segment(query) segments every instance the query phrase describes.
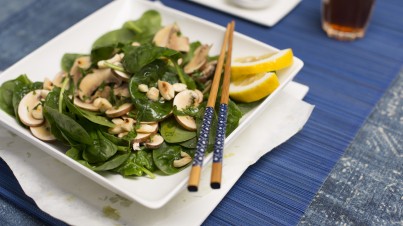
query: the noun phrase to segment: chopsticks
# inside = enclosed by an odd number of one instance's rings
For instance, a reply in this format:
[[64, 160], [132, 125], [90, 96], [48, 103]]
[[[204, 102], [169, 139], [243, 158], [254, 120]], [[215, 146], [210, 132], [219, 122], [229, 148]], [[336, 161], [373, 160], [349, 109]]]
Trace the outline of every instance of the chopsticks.
[[[220, 187], [221, 182], [222, 160], [222, 153], [224, 144], [226, 127], [227, 107], [229, 96], [229, 91], [231, 58], [233, 34], [235, 22], [233, 21], [227, 25], [227, 27], [216, 69], [203, 119], [201, 129], [196, 147], [196, 151], [193, 162], [188, 183], [188, 191], [197, 191], [200, 179], [201, 171], [204, 157], [209, 141], [209, 136], [212, 119], [214, 115], [214, 108], [221, 77], [225, 57], [226, 59], [226, 63], [224, 72], [224, 76], [222, 92], [220, 104], [219, 117], [219, 122], [217, 128], [216, 138], [214, 147], [212, 175], [211, 182], [211, 187], [215, 189]], [[227, 44], [228, 46], [227, 57], [225, 56], [226, 54]]]

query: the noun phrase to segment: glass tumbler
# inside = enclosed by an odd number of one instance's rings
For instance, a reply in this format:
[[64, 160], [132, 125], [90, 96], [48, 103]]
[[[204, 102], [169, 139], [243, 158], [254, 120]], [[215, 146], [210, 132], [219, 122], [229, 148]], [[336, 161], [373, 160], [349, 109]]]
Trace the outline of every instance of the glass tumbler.
[[371, 15], [375, 0], [322, 0], [322, 27], [328, 36], [340, 40], [345, 40], [349, 41], [364, 37], [366, 29], [368, 25]]

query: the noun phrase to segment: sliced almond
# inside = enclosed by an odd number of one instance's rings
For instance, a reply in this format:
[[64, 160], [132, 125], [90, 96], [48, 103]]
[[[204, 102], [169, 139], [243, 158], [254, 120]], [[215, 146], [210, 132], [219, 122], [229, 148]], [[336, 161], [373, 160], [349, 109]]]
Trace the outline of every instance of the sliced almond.
[[165, 100], [170, 100], [174, 98], [175, 92], [173, 86], [169, 83], [165, 81], [158, 80], [158, 88], [161, 95]]

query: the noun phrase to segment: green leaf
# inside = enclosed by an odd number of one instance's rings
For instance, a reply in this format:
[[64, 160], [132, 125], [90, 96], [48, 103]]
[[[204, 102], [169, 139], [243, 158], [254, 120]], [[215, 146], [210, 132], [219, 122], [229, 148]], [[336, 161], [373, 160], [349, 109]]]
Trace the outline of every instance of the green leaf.
[[50, 107], [45, 105], [44, 109], [44, 113], [46, 118], [51, 118], [51, 120], [57, 127], [60, 130], [67, 136], [73, 140], [76, 141], [89, 145], [93, 143], [92, 139], [85, 129], [78, 123], [73, 119], [65, 115]]
[[94, 167], [93, 170], [96, 171], [106, 171], [114, 169], [120, 166], [124, 163], [126, 162], [130, 155], [130, 153], [125, 153], [127, 154], [119, 154], [112, 157], [112, 158], [105, 162], [100, 165]]
[[153, 150], [153, 159], [155, 164], [159, 170], [168, 175], [174, 174], [182, 170], [188, 166], [177, 168], [173, 166], [173, 161], [181, 158], [181, 152], [182, 148], [180, 146], [176, 145], [168, 145], [168, 144], [164, 142], [158, 149]]
[[73, 65], [75, 61], [78, 57], [85, 56], [85, 54], [71, 53], [66, 53], [62, 56], [61, 63], [61, 67], [63, 71], [68, 72], [69, 72]]
[[161, 18], [160, 13], [154, 10], [149, 10], [144, 13], [139, 19], [132, 21], [128, 21], [124, 23], [123, 27], [132, 31], [136, 34], [135, 40], [142, 43], [146, 41], [150, 41], [152, 40], [147, 40], [147, 38], [152, 37], [157, 31], [161, 29]]
[[186, 141], [196, 137], [196, 132], [192, 131], [185, 130], [175, 119], [174, 117], [170, 117], [170, 118], [161, 122], [161, 127], [160, 132], [165, 141], [169, 143], [178, 143]]
[[175, 59], [176, 60], [180, 58], [181, 54], [180, 52], [167, 48], [160, 47], [154, 46], [150, 44], [144, 44], [138, 47], [132, 46], [125, 46], [123, 49], [125, 55], [123, 59], [123, 65], [125, 70], [131, 73], [135, 73], [142, 69], [145, 66], [149, 64], [158, 59], [165, 58]]
[[99, 130], [95, 130], [97, 131], [91, 131], [92, 143], [87, 146], [83, 153], [83, 159], [89, 162], [90, 163], [96, 163], [103, 162], [107, 160], [117, 153], [117, 146], [109, 140], [105, 138]]

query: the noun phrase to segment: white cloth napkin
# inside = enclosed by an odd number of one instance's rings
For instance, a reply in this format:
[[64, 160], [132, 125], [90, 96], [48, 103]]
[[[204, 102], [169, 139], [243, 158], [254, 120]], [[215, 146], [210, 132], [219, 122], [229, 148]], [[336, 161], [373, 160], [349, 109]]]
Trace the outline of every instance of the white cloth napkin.
[[[238, 139], [225, 149], [224, 155], [223, 178], [221, 189], [213, 190], [208, 186], [210, 175], [210, 164], [203, 173], [198, 193], [190, 193], [184, 190], [166, 205], [159, 209], [149, 209], [137, 203], [128, 200], [117, 195], [92, 181], [8, 131], [0, 126], [0, 157], [4, 159], [10, 167], [26, 194], [32, 198], [42, 210], [59, 219], [73, 225], [200, 225], [218, 204], [247, 168], [251, 164], [255, 163], [260, 157], [287, 140], [303, 128], [315, 106], [300, 100], [308, 90], [293, 82], [286, 87], [263, 113], [240, 135]], [[250, 151], [251, 147], [255, 151]]]

